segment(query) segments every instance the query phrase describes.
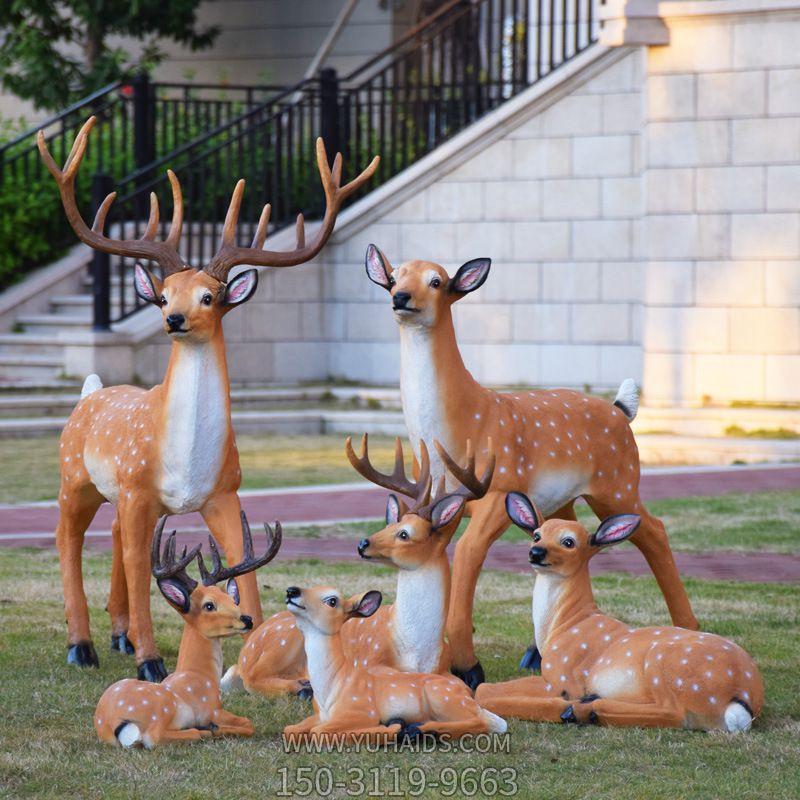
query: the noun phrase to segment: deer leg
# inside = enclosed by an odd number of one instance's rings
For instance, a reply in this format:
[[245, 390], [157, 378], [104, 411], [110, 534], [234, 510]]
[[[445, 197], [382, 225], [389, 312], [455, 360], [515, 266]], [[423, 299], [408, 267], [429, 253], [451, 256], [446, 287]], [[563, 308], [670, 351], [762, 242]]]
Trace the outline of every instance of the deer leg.
[[499, 697], [508, 696], [549, 697], [550, 693], [545, 690], [545, 680], [539, 676], [531, 676], [498, 683], [484, 683], [475, 691], [475, 701], [482, 706], [486, 706], [486, 702]]
[[127, 582], [130, 616], [129, 635], [134, 644], [139, 679], [158, 683], [166, 677], [167, 672], [154, 641], [150, 608], [151, 562], [150, 552], [156, 514], [147, 504], [133, 500], [119, 505], [118, 514], [120, 524], [123, 564]]
[[480, 702], [481, 707], [501, 717], [513, 717], [533, 721], [559, 722], [563, 720], [562, 715], [571, 706], [570, 702], [559, 697], [538, 697], [522, 695], [499, 696], [483, 698]]
[[315, 713], [300, 722], [285, 727], [283, 733], [284, 738], [298, 736], [305, 736], [310, 733], [313, 728], [320, 723], [319, 715]]
[[473, 616], [474, 595], [479, 575], [490, 545], [505, 531], [509, 524], [504, 504], [505, 492], [491, 492], [475, 504], [473, 514], [467, 529], [457, 544], [453, 564], [453, 574], [447, 625], [452, 661], [452, 671], [473, 689], [484, 681], [483, 670], [475, 654], [473, 642]]
[[362, 742], [366, 740], [381, 743], [388, 743], [395, 740], [401, 729], [401, 725], [397, 723], [389, 725], [365, 725], [364, 714], [353, 714], [340, 716], [314, 726], [311, 732], [311, 737], [323, 743], [329, 741]]
[[[242, 530], [240, 515], [241, 508], [238, 496], [234, 491], [215, 496], [200, 510], [207, 526], [222, 547], [226, 558], [229, 564], [240, 562], [243, 556]], [[237, 578], [243, 612], [251, 617], [255, 628], [262, 623], [263, 617], [256, 575], [254, 571]]]
[[584, 717], [588, 712], [588, 720], [594, 723], [611, 726], [654, 727], [683, 727], [686, 715], [679, 710], [668, 705], [650, 704], [640, 704], [601, 698], [595, 701], [587, 708], [582, 709]]
[[254, 728], [252, 722], [247, 718], [238, 716], [220, 708], [216, 720], [217, 729], [213, 732], [215, 736], [233, 735], [240, 736], [252, 736], [254, 732]]
[[447, 735], [450, 739], [455, 739], [468, 734], [477, 734], [489, 732], [489, 724], [479, 717], [470, 715], [469, 717], [459, 720], [448, 720], [450, 721], [436, 720], [430, 721], [414, 726], [422, 734]]
[[111, 621], [111, 649], [129, 655], [134, 654], [134, 648], [127, 636], [129, 624], [128, 597], [128, 592], [123, 561], [120, 526], [118, 516], [115, 517], [112, 523], [112, 557], [111, 584], [107, 608]]
[[85, 532], [104, 498], [90, 484], [68, 494], [63, 489], [59, 495], [60, 515], [56, 531], [56, 543], [58, 549], [68, 633], [68, 650], [67, 663], [85, 667], [98, 667], [99, 663], [91, 638], [88, 606], [83, 585], [82, 564], [82, 550]]

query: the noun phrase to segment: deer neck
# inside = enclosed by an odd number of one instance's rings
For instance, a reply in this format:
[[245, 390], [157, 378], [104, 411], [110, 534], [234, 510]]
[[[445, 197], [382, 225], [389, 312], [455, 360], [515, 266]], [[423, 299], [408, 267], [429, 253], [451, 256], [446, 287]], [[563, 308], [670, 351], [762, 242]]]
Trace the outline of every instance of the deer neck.
[[460, 421], [473, 405], [481, 405], [474, 397], [484, 391], [467, 370], [463, 362], [456, 339], [450, 310], [446, 309], [435, 326], [430, 328], [406, 324], [400, 326], [400, 363], [401, 367], [400, 386], [405, 421], [415, 453], [419, 456], [419, 439], [425, 440], [430, 453], [432, 473], [436, 479], [446, 471], [432, 445], [437, 438], [452, 455], [459, 456], [464, 446], [463, 434], [450, 434], [464, 429]]
[[409, 672], [436, 672], [441, 659], [444, 642], [444, 630], [449, 599], [450, 573], [446, 555], [442, 554], [439, 558], [433, 559], [414, 570], [399, 570], [396, 599], [393, 607], [395, 650], [398, 656], [401, 670]]
[[215, 488], [230, 440], [231, 433], [229, 381], [221, 325], [217, 333], [206, 342], [174, 341], [162, 390], [164, 398], [164, 415], [162, 425], [161, 448], [162, 469], [161, 492], [163, 504], [173, 513], [199, 510]]
[[303, 633], [308, 673], [314, 694], [314, 698], [320, 710], [320, 716], [324, 721], [341, 690], [347, 675], [340, 634], [327, 635], [310, 625], [304, 625], [298, 620], [298, 625]]
[[557, 636], [563, 629], [575, 626], [579, 622], [597, 611], [587, 569], [583, 569], [574, 575], [566, 578], [558, 575], [541, 572], [537, 574], [534, 586], [532, 607], [536, 646], [543, 653], [549, 640]]
[[176, 672], [189, 671], [200, 673], [213, 682], [217, 687], [222, 676], [223, 662], [223, 656], [221, 644], [219, 639], [208, 639], [200, 633], [191, 625], [185, 624], [180, 646], [176, 668]]

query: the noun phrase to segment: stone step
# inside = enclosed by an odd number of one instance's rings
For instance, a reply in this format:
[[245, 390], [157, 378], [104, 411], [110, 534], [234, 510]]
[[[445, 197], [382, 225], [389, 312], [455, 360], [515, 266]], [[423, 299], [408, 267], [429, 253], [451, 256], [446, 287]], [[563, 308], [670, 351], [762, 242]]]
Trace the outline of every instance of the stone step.
[[15, 381], [33, 382], [38, 381], [48, 382], [59, 378], [63, 370], [63, 358], [58, 356], [25, 354], [21, 355], [17, 354], [1, 353], [0, 358], [0, 384]]
[[0, 334], [0, 355], [17, 356], [39, 356], [58, 357], [62, 356], [62, 346], [58, 339], [57, 333], [53, 332], [46, 335], [41, 334], [19, 333]]
[[60, 332], [71, 332], [87, 330], [92, 326], [92, 316], [85, 313], [79, 315], [31, 314], [23, 315], [17, 318], [18, 325], [22, 326], [24, 333], [33, 334], [56, 334]]

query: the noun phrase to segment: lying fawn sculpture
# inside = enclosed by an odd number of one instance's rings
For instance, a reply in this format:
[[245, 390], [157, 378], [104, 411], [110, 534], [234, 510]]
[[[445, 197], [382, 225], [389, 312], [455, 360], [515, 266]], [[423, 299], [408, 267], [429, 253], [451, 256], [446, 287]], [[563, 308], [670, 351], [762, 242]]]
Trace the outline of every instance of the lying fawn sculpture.
[[[98, 376], [90, 376], [61, 437], [60, 519], [56, 530], [69, 634], [68, 663], [97, 667], [98, 659], [92, 642], [81, 570], [81, 555], [85, 531], [103, 501], [115, 503], [111, 590], [108, 603], [114, 649], [131, 652], [128, 636], [133, 640], [140, 678], [157, 681], [167, 674], [154, 642], [149, 610], [149, 546], [155, 520], [162, 514], [199, 511], [231, 562], [241, 558], [238, 491], [241, 476], [230, 412], [230, 393], [222, 321], [227, 312], [251, 298], [257, 286], [257, 270], [248, 270], [228, 280], [230, 269], [241, 264], [281, 267], [297, 265], [313, 258], [329, 238], [342, 202], [375, 172], [377, 159], [355, 180], [341, 188], [341, 155], [330, 170], [322, 141], [317, 140], [317, 161], [327, 203], [322, 226], [313, 241], [306, 245], [302, 214], [297, 219], [297, 249], [285, 253], [263, 250], [270, 216], [270, 204], [264, 207], [251, 248], [236, 246], [236, 229], [245, 183], [238, 181], [225, 220], [221, 247], [209, 264], [198, 270], [187, 265], [178, 253], [183, 219], [183, 200], [177, 177], [169, 170], [174, 206], [171, 228], [165, 241], [154, 241], [159, 223], [159, 204], [153, 192], [149, 222], [141, 240], [112, 240], [102, 233], [115, 193], [111, 193], [102, 204], [90, 229], [78, 211], [74, 182], [95, 120], [92, 116], [79, 132], [63, 171], [57, 167], [40, 132], [37, 142], [43, 159], [58, 185], [66, 214], [79, 240], [100, 251], [157, 261], [164, 270], [164, 281], [137, 264], [133, 283], [139, 297], [162, 308], [164, 328], [174, 342], [164, 382], [148, 391], [130, 385], [103, 389]], [[242, 578], [242, 606], [258, 625], [263, 618], [254, 574]]]
[[[623, 512], [635, 512], [641, 516], [641, 527], [632, 541], [643, 553], [658, 582], [675, 623], [691, 629], [698, 627], [671, 552], [663, 524], [645, 510], [639, 496], [639, 455], [630, 426], [638, 408], [638, 396], [633, 380], [623, 381], [614, 404], [570, 390], [497, 393], [479, 385], [464, 366], [456, 339], [451, 311], [452, 304], [480, 287], [489, 275], [490, 259], [478, 259], [465, 263], [452, 278], [439, 264], [410, 260], [394, 270], [378, 248], [370, 244], [366, 256], [367, 277], [390, 292], [394, 315], [399, 327], [401, 364], [400, 383], [405, 422], [412, 442], [439, 440], [458, 461], [462, 458], [465, 440], [483, 441], [490, 437], [497, 447], [498, 463], [490, 489], [481, 499], [468, 503], [466, 513], [472, 520], [457, 545], [453, 565], [453, 582], [447, 626], [454, 669], [473, 689], [483, 680], [483, 671], [474, 651], [472, 613], [476, 584], [489, 547], [509, 527], [504, 505], [507, 491], [528, 491], [545, 515], [574, 520], [573, 502], [583, 496], [599, 519]], [[431, 468], [434, 481], [446, 476], [443, 462], [433, 458]]]
[[285, 600], [303, 635], [309, 674], [315, 700], [315, 713], [301, 722], [284, 728], [284, 737], [305, 736], [362, 740], [366, 737], [380, 740], [431, 733], [457, 738], [467, 734], [503, 733], [508, 729], [504, 720], [479, 706], [464, 683], [454, 677], [428, 673], [402, 672], [385, 667], [352, 666], [343, 649], [341, 638], [342, 625], [349, 619], [369, 617], [376, 612], [382, 600], [380, 592], [372, 591], [346, 599], [335, 589], [324, 587], [305, 589], [288, 587]]
[[[460, 483], [455, 492], [446, 493], [440, 488], [432, 499], [427, 448], [421, 444], [420, 474], [415, 482], [406, 477], [402, 444], [397, 438], [394, 470], [391, 475], [380, 473], [369, 462], [367, 434], [362, 440], [361, 455], [357, 456], [348, 437], [346, 444], [346, 454], [357, 471], [373, 483], [416, 499], [410, 509], [392, 493], [387, 500], [385, 528], [358, 543], [358, 553], [363, 558], [398, 567], [397, 593], [394, 605], [381, 606], [368, 624], [363, 617], [344, 623], [341, 634], [345, 656], [356, 666], [388, 666], [402, 671], [443, 673], [449, 671], [450, 661], [444, 633], [450, 586], [450, 570], [447, 548], [459, 524], [467, 500], [480, 497], [489, 488], [494, 461], [492, 456], [481, 479], [477, 478], [471, 442], [467, 446], [467, 463], [462, 469], [436, 442], [437, 451], [451, 473]], [[237, 663], [228, 670], [223, 681], [223, 689], [241, 686], [247, 690], [269, 696], [287, 693], [309, 696], [303, 638], [290, 612], [281, 612], [270, 617], [255, 631], [241, 650]]]
[[[126, 747], [140, 745], [150, 749], [165, 741], [193, 740], [224, 735], [249, 736], [254, 732], [251, 721], [226, 711], [221, 707], [219, 687], [222, 665], [221, 639], [252, 630], [253, 619], [239, 610], [239, 594], [235, 578], [252, 572], [273, 559], [281, 545], [281, 526], [276, 522], [275, 533], [265, 525], [268, 546], [262, 556], [255, 558], [251, 533], [243, 511], [241, 517], [244, 559], [234, 566], [223, 569], [215, 540], [209, 535], [212, 570], [207, 570], [198, 546], [175, 559], [175, 532], [170, 533], [162, 554], [161, 542], [166, 516], [159, 518], [152, 543], [152, 572], [163, 595], [185, 620], [176, 670], [159, 685], [144, 681], [128, 679], [115, 683], [104, 692], [95, 711], [94, 725], [101, 741]], [[184, 570], [196, 557], [203, 584], [198, 585]], [[227, 580], [225, 592], [214, 585]]]
[[587, 562], [602, 548], [631, 538], [641, 520], [637, 515], [618, 515], [604, 521], [591, 536], [579, 522], [552, 519], [543, 523], [527, 496], [511, 492], [506, 501], [510, 518], [531, 535], [534, 543], [528, 556], [536, 575], [533, 597], [533, 615], [537, 645], [543, 660], [541, 677], [529, 677], [498, 684], [484, 684], [477, 688], [476, 699], [485, 707], [501, 714], [541, 721], [591, 722], [615, 726], [680, 727], [705, 730], [747, 731], [763, 704], [764, 694], [761, 676], [751, 657], [737, 645], [719, 636], [675, 627], [633, 628], [600, 612], [594, 602]]

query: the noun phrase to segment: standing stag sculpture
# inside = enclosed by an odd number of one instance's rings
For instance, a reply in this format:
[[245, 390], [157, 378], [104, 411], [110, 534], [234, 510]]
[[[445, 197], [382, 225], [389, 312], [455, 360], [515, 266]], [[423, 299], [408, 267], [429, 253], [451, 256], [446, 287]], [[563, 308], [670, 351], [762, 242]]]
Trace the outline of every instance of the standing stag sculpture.
[[[173, 342], [164, 382], [147, 391], [130, 385], [103, 388], [98, 376], [90, 376], [61, 436], [60, 519], [56, 530], [69, 635], [68, 663], [96, 667], [99, 661], [92, 642], [81, 565], [84, 533], [103, 501], [114, 503], [112, 575], [108, 609], [112, 621], [112, 647], [130, 653], [132, 639], [140, 678], [159, 682], [167, 673], [155, 645], [149, 609], [150, 543], [155, 520], [161, 515], [199, 511], [231, 562], [242, 558], [237, 491], [242, 480], [230, 413], [230, 393], [222, 321], [227, 312], [251, 298], [257, 286], [257, 270], [250, 269], [229, 280], [229, 270], [238, 265], [289, 267], [311, 260], [321, 249], [331, 234], [342, 202], [368, 180], [378, 166], [378, 157], [354, 180], [341, 187], [342, 155], [329, 168], [322, 139], [317, 139], [317, 162], [326, 198], [325, 216], [314, 239], [306, 245], [303, 215], [297, 216], [297, 247], [288, 253], [264, 250], [271, 205], [264, 206], [251, 248], [235, 245], [236, 227], [244, 190], [244, 179], [237, 183], [226, 216], [220, 249], [207, 265], [199, 269], [188, 266], [178, 253], [183, 219], [182, 193], [176, 175], [168, 170], [174, 205], [170, 230], [164, 242], [155, 239], [159, 223], [159, 208], [155, 193], [151, 194], [150, 219], [141, 240], [110, 239], [102, 232], [115, 192], [106, 196], [90, 229], [77, 208], [75, 180], [95, 117], [84, 123], [62, 171], [54, 162], [40, 130], [37, 143], [43, 160], [57, 182], [67, 217], [79, 240], [100, 251], [157, 262], [163, 268], [164, 280], [137, 264], [134, 279], [137, 295], [162, 309], [164, 329]], [[251, 573], [242, 577], [242, 606], [258, 625], [262, 617], [255, 576]]]
[[[490, 259], [478, 259], [465, 263], [452, 278], [441, 265], [419, 260], [407, 262], [394, 270], [376, 245], [369, 245], [366, 256], [367, 277], [390, 293], [392, 308], [400, 332], [401, 392], [405, 421], [412, 443], [438, 441], [459, 461], [466, 441], [494, 440], [498, 459], [491, 487], [483, 497], [467, 504], [468, 528], [457, 544], [453, 567], [453, 582], [447, 626], [454, 671], [474, 689], [485, 677], [474, 650], [472, 616], [475, 587], [489, 547], [509, 526], [504, 504], [508, 491], [528, 491], [544, 515], [574, 520], [573, 501], [582, 496], [600, 519], [628, 511], [641, 516], [641, 525], [631, 541], [642, 551], [658, 582], [675, 624], [696, 629], [697, 623], [678, 573], [663, 523], [645, 510], [639, 495], [639, 454], [630, 426], [638, 408], [638, 395], [633, 380], [624, 380], [614, 403], [568, 390], [499, 393], [480, 386], [465, 367], [455, 338], [451, 305], [480, 287], [488, 279]], [[431, 470], [434, 481], [447, 476], [443, 462], [432, 457]]]

